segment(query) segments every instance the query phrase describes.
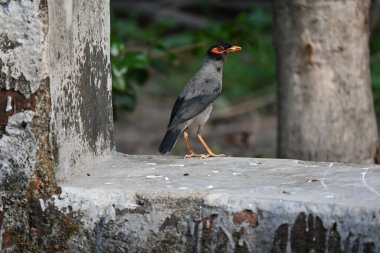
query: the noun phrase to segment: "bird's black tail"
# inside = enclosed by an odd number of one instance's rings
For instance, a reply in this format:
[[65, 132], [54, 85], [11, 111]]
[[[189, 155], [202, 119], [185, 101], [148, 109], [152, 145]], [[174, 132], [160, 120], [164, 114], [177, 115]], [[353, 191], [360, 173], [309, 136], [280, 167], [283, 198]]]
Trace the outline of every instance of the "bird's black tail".
[[159, 147], [159, 152], [163, 154], [165, 154], [171, 151], [175, 144], [179, 136], [182, 131], [180, 128], [174, 128], [176, 129], [171, 129], [167, 131]]

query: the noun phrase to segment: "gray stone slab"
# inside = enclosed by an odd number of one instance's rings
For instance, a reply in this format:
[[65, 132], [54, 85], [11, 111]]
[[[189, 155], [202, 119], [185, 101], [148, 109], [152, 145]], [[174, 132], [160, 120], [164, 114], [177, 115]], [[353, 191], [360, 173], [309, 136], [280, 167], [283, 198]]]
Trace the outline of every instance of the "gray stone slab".
[[94, 188], [107, 190], [122, 189], [127, 191], [166, 192], [193, 194], [200, 194], [207, 196], [214, 194], [225, 194], [258, 198], [274, 199], [315, 203], [330, 203], [351, 206], [358, 206], [380, 208], [380, 166], [374, 165], [362, 165], [312, 162], [280, 159], [234, 158], [230, 157], [205, 159], [184, 159], [180, 157], [158, 156], [134, 156], [118, 154], [96, 164], [69, 180], [62, 187]]
[[[78, 169], [79, 173], [62, 184], [62, 194], [55, 201], [55, 205], [61, 209], [81, 213], [83, 229], [96, 234], [101, 226], [102, 234], [96, 243], [102, 252], [124, 250], [135, 252], [157, 250], [161, 252], [310, 252], [380, 252], [380, 166], [309, 162], [294, 160], [262, 159], [252, 158], [216, 158], [204, 160], [196, 159], [185, 160], [179, 157], [161, 156], [134, 156], [118, 154]], [[79, 236], [73, 240], [94, 249], [96, 240]], [[77, 249], [74, 242], [70, 249]]]

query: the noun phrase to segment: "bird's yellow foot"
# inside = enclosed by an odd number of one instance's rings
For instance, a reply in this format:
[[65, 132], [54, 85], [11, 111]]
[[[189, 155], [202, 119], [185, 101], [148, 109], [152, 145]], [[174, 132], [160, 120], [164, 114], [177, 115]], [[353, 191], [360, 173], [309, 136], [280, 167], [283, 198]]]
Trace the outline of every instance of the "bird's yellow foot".
[[212, 157], [222, 157], [226, 156], [224, 154], [220, 154], [208, 153], [209, 154], [203, 154], [199, 156], [201, 157], [199, 158], [204, 159]]
[[184, 156], [184, 159], [195, 157], [202, 157], [200, 156], [202, 155], [198, 154], [192, 152]]

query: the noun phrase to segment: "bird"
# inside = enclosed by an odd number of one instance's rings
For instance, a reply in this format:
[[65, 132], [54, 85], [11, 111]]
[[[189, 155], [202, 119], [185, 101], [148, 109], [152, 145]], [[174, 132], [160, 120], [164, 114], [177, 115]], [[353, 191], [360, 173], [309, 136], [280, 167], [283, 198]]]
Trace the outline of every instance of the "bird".
[[[159, 146], [159, 153], [164, 154], [169, 153], [175, 145], [182, 132], [188, 152], [184, 158], [200, 157], [202, 159], [213, 157], [222, 157], [226, 155], [222, 154], [215, 154], [206, 143], [202, 136], [203, 127], [207, 121], [212, 111], [214, 101], [219, 97], [222, 89], [222, 72], [224, 63], [228, 54], [232, 52], [236, 52], [242, 49], [240, 46], [234, 46], [228, 43], [219, 43], [210, 47], [207, 52], [202, 67], [190, 79], [185, 86], [182, 92], [177, 98], [172, 109], [168, 125], [163, 139]], [[189, 128], [196, 130], [196, 134], [198, 139], [206, 150], [207, 154], [196, 154], [191, 147], [189, 139]]]

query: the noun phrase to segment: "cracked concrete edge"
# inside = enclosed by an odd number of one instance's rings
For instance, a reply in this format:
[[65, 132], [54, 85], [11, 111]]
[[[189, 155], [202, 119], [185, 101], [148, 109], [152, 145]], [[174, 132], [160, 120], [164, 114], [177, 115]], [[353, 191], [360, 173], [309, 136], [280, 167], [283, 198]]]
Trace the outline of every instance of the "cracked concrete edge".
[[54, 202], [58, 209], [70, 214], [75, 214], [80, 220], [79, 232], [71, 238], [67, 252], [75, 252], [80, 249], [85, 252], [308, 252], [312, 250], [319, 252], [377, 252], [380, 246], [380, 235], [378, 231], [380, 224], [380, 211], [363, 208], [349, 207], [331, 204], [309, 203], [294, 201], [284, 201], [257, 199], [253, 196], [215, 195], [204, 192], [189, 193], [169, 192], [146, 193], [142, 192], [124, 192], [120, 189], [106, 190], [65, 187], [60, 197], [55, 197]]

